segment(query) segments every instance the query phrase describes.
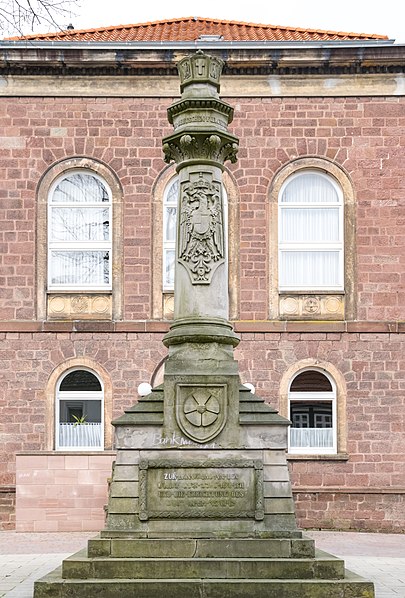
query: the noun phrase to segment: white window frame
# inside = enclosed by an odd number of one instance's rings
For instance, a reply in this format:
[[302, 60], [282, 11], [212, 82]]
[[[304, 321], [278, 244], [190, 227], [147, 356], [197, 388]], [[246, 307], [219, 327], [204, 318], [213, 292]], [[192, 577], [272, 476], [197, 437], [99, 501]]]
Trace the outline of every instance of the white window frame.
[[[113, 217], [112, 207], [113, 201], [111, 189], [105, 180], [95, 172], [91, 170], [73, 169], [64, 173], [56, 179], [50, 189], [48, 196], [48, 272], [47, 278], [49, 291], [82, 291], [86, 290], [103, 291], [112, 290], [112, 265], [113, 257], [112, 253]], [[90, 208], [107, 208], [109, 212], [109, 239], [104, 241], [78, 241], [72, 242], [52, 240], [52, 208], [76, 208], [79, 206]], [[101, 285], [81, 283], [57, 284], [52, 284], [51, 280], [52, 272], [52, 253], [58, 251], [100, 251], [109, 253], [109, 269], [108, 274], [109, 282]], [[93, 177], [101, 182], [107, 191], [109, 199], [109, 202], [102, 203], [96, 202], [81, 204], [77, 202], [64, 202], [58, 203], [52, 201], [55, 190], [62, 181], [70, 176], [75, 174], [79, 174], [83, 176], [88, 175]]]
[[[104, 387], [101, 379], [95, 372], [85, 367], [77, 367], [72, 369], [65, 371], [58, 381], [56, 390], [55, 411], [55, 450], [60, 451], [104, 451]], [[75, 446], [61, 446], [59, 442], [60, 420], [60, 400], [67, 401], [100, 401], [100, 407], [101, 418], [100, 427], [100, 446], [81, 445]], [[61, 391], [60, 387], [65, 377], [74, 371], [87, 371], [96, 377], [99, 382], [101, 387], [101, 391]], [[85, 424], [76, 424], [79, 425], [87, 425]]]
[[[174, 198], [173, 197], [169, 199], [170, 192], [175, 185], [179, 185], [179, 176], [173, 176], [168, 183], [165, 188], [163, 202], [163, 292], [173, 292], [174, 288], [174, 284], [169, 284], [166, 279], [166, 274], [167, 256], [170, 251], [174, 251], [174, 261], [176, 258], [175, 254], [176, 250], [177, 224], [178, 196], [178, 191]], [[168, 212], [167, 208], [176, 208], [176, 224], [174, 237], [173, 241], [166, 238], [166, 234], [168, 218]]]
[[[292, 424], [289, 429], [288, 442], [288, 453], [294, 455], [308, 455], [317, 454], [321, 455], [328, 454], [337, 454], [337, 427], [338, 423], [337, 418], [337, 387], [332, 377], [327, 372], [319, 370], [316, 368], [310, 367], [296, 373], [290, 382], [288, 393], [288, 416], [291, 420], [291, 402], [313, 403], [316, 402], [330, 402], [332, 406], [332, 432], [333, 442], [331, 447], [301, 447], [291, 446], [291, 434]], [[294, 380], [305, 371], [318, 371], [328, 379], [332, 387], [332, 391], [326, 392], [309, 391], [292, 392], [290, 389]]]
[[[283, 184], [280, 190], [278, 198], [278, 242], [279, 281], [281, 281], [282, 265], [282, 254], [288, 252], [304, 252], [333, 251], [338, 253], [339, 283], [334, 285], [285, 284], [279, 283], [279, 291], [318, 291], [322, 292], [329, 291], [344, 291], [344, 201], [343, 192], [337, 181], [330, 175], [318, 169], [303, 169], [296, 172], [288, 178]], [[338, 219], [339, 235], [339, 242], [314, 241], [302, 242], [282, 242], [282, 236], [283, 214], [285, 210], [304, 209], [321, 209], [319, 208], [332, 209], [338, 209], [339, 213]], [[288, 202], [282, 203], [283, 195], [286, 188], [293, 179], [304, 176], [307, 174], [315, 174], [324, 178], [333, 186], [337, 194], [338, 202]]]
[[[163, 292], [168, 293], [173, 293], [175, 284], [171, 285], [166, 282], [166, 274], [167, 254], [169, 250], [174, 251], [175, 261], [176, 259], [177, 229], [178, 201], [178, 192], [175, 200], [168, 201], [168, 197], [171, 189], [174, 184], [179, 181], [178, 174], [170, 179], [165, 188], [163, 196], [163, 229], [162, 233], [163, 243], [163, 261], [162, 275], [163, 281]], [[176, 207], [176, 224], [175, 239], [172, 241], [166, 239], [167, 215], [168, 213], [166, 209], [168, 207]], [[227, 246], [228, 234], [228, 196], [224, 185], [222, 185], [223, 211], [224, 215], [225, 253], [226, 257], [228, 254]]]

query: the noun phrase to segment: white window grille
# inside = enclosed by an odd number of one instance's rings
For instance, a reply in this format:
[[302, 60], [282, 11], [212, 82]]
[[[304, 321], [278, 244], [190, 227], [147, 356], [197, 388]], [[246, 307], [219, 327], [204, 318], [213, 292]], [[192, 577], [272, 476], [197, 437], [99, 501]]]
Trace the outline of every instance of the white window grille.
[[163, 221], [163, 291], [173, 291], [174, 287], [175, 250], [176, 246], [177, 209], [178, 196], [179, 190], [179, 177], [174, 177], [166, 188], [164, 196], [163, 208], [164, 212]]
[[111, 288], [111, 263], [112, 241], [111, 237], [112, 209], [112, 198], [110, 189], [98, 175], [92, 172], [72, 171], [58, 179], [51, 189], [48, 206], [48, 290], [103, 290]]
[[337, 452], [337, 425], [336, 402], [336, 385], [332, 378], [325, 373], [314, 370], [306, 370], [301, 372], [292, 380], [288, 394], [289, 404], [289, 416], [292, 423], [289, 432], [289, 454], [333, 454]]
[[56, 450], [72, 451], [77, 450], [103, 450], [104, 444], [104, 419], [103, 414], [104, 394], [100, 380], [93, 373], [86, 370], [73, 370], [63, 376], [59, 382], [56, 395], [56, 415], [55, 446]]
[[319, 171], [305, 170], [292, 175], [281, 188], [279, 198], [279, 291], [313, 291], [340, 291], [344, 289], [344, 248], [343, 195], [340, 186], [332, 177]]

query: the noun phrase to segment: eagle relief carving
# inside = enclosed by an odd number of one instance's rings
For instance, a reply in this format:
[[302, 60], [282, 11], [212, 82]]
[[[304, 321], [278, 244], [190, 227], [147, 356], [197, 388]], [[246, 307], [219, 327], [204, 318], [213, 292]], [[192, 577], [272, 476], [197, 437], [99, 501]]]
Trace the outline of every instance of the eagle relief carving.
[[193, 284], [209, 284], [216, 268], [224, 262], [224, 238], [221, 187], [220, 183], [208, 179], [207, 174], [200, 173], [199, 178], [192, 182], [183, 183], [181, 190], [181, 204], [178, 259], [185, 267], [189, 273]]

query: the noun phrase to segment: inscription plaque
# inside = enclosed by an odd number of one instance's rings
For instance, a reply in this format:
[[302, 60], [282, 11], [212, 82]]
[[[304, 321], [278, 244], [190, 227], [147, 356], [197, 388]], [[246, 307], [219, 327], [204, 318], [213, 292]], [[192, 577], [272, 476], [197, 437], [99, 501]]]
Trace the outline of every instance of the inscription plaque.
[[169, 460], [142, 460], [140, 464], [139, 485], [140, 519], [145, 521], [151, 518], [253, 518], [260, 521], [264, 517], [263, 504], [263, 463], [259, 460], [212, 460], [199, 461]]

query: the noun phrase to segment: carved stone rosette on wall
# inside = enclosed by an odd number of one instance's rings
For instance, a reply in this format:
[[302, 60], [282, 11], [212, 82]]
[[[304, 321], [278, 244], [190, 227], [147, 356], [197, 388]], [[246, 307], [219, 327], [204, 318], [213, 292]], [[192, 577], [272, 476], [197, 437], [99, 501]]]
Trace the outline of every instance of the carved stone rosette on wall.
[[61, 294], [54, 293], [49, 295], [47, 299], [47, 315], [48, 319], [56, 320], [61, 319], [104, 319], [111, 320], [112, 316], [112, 298], [111, 294], [71, 294], [67, 293]]
[[334, 295], [330, 294], [318, 295], [289, 295], [287, 294], [280, 297], [279, 302], [279, 312], [281, 318], [296, 319], [306, 319], [313, 320], [317, 319], [330, 320], [344, 320], [344, 315], [345, 299], [343, 295]]

